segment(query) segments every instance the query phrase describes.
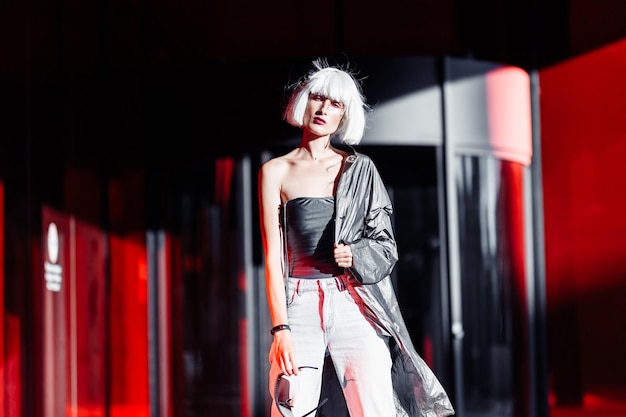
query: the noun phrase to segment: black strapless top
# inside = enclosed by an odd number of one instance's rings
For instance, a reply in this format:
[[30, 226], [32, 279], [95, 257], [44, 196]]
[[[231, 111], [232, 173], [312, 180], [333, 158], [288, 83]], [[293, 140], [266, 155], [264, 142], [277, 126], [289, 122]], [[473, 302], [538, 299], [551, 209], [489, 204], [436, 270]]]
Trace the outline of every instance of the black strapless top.
[[335, 263], [333, 254], [334, 234], [334, 197], [301, 197], [287, 201], [284, 205], [286, 224], [286, 235], [288, 259], [288, 275], [292, 277], [318, 279], [326, 278], [343, 274], [344, 270]]

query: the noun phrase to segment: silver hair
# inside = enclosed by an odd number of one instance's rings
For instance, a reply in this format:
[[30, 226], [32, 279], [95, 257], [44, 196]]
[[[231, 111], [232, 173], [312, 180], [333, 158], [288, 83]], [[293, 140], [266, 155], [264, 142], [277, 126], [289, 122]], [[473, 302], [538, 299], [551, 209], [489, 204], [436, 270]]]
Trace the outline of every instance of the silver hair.
[[338, 129], [333, 135], [348, 145], [356, 145], [361, 141], [366, 125], [366, 112], [370, 110], [369, 106], [365, 103], [365, 99], [362, 91], [361, 84], [349, 70], [328, 65], [326, 60], [318, 59], [313, 62], [314, 69], [309, 72], [300, 82], [296, 83], [295, 87], [282, 116], [290, 125], [301, 128], [303, 123], [303, 118], [310, 94], [319, 94], [344, 104], [344, 115]]

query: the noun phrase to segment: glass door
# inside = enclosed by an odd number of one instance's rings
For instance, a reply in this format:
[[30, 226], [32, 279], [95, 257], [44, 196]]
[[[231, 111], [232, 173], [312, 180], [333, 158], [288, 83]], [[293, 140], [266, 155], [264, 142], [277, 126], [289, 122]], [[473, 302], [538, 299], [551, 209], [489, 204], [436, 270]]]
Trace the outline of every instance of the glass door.
[[463, 328], [459, 367], [463, 376], [462, 416], [522, 417], [530, 414], [529, 375], [530, 363], [528, 318], [529, 307], [527, 294], [526, 269], [524, 203], [524, 176], [526, 168], [518, 163], [503, 161], [490, 157], [460, 156], [455, 159], [460, 263], [461, 308]]

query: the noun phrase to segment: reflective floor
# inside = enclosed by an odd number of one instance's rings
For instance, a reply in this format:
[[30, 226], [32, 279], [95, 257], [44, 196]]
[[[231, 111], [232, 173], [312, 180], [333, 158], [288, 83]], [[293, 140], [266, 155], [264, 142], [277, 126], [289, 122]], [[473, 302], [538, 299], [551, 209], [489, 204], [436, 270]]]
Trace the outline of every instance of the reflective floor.
[[585, 394], [582, 407], [559, 407], [553, 406], [550, 410], [550, 417], [626, 417], [626, 389], [620, 390], [609, 390], [592, 392]]

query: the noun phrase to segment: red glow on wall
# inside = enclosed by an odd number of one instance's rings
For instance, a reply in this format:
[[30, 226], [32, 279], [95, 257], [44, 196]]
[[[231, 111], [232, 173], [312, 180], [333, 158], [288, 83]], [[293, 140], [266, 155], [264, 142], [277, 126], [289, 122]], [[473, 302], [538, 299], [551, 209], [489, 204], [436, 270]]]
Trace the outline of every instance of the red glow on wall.
[[509, 66], [505, 66], [488, 72], [485, 77], [489, 135], [489, 140], [492, 145], [495, 155], [504, 160], [517, 161], [527, 166], [529, 165], [532, 153], [531, 112], [530, 97], [530, 83], [528, 73], [520, 68]]
[[174, 312], [174, 306], [178, 306], [177, 297], [177, 291], [180, 275], [173, 272], [180, 270], [173, 267], [175, 263], [172, 255], [173, 241], [172, 237], [165, 234], [157, 249], [156, 259], [158, 266], [157, 270], [158, 302], [157, 314], [158, 318], [158, 342], [159, 404], [159, 417], [170, 417], [183, 414], [184, 410], [175, 411], [174, 396], [174, 387], [184, 386], [184, 382], [178, 378], [174, 371], [175, 367], [174, 360], [175, 355], [183, 355], [178, 348], [181, 337], [172, 330], [181, 326], [173, 326], [173, 319], [179, 317]]
[[41, 225], [42, 223], [41, 249], [32, 253], [42, 258], [36, 264], [42, 267], [34, 269], [35, 282], [40, 282], [41, 308], [38, 310], [42, 321], [42, 397], [43, 416], [65, 416], [67, 407], [71, 403], [72, 375], [71, 351], [73, 344], [71, 327], [72, 295], [70, 217], [44, 205], [42, 209]]
[[[503, 272], [505, 281], [510, 282], [512, 294], [510, 298], [512, 304], [511, 309], [513, 324], [513, 364], [529, 364], [528, 341], [529, 328], [528, 323], [529, 318], [528, 309], [525, 238], [524, 193], [524, 167], [518, 163], [502, 162], [501, 171], [502, 184], [499, 199], [498, 209], [501, 213], [498, 217], [501, 221], [499, 233], [504, 237], [500, 241], [506, 246], [502, 252], [506, 257], [504, 264], [509, 266]], [[514, 376], [515, 416], [526, 416], [532, 414], [528, 403], [530, 382], [528, 371], [528, 366], [516, 366]]]
[[424, 360], [428, 365], [429, 367], [434, 368], [434, 361], [435, 355], [432, 336], [427, 335], [422, 338], [422, 356]]
[[226, 210], [230, 201], [232, 189], [232, 179], [234, 171], [234, 165], [235, 163], [233, 158], [222, 158], [216, 161], [216, 187], [215, 194], [216, 204]]
[[21, 338], [21, 327], [19, 318], [12, 315], [5, 315], [5, 334], [6, 338], [5, 353], [3, 367], [3, 372], [5, 377], [4, 392], [5, 397], [4, 408], [4, 416], [9, 417], [22, 417], [21, 401], [22, 397], [21, 356], [21, 348], [20, 344]]
[[3, 417], [22, 417], [21, 402], [22, 398], [21, 347], [22, 336], [20, 318], [5, 311], [5, 305], [4, 250], [4, 183], [0, 180], [0, 411]]
[[5, 351], [5, 317], [4, 294], [4, 211], [4, 185], [2, 181], [0, 181], [0, 411], [5, 411], [5, 368], [6, 364]]
[[540, 71], [542, 160], [544, 210], [548, 344], [548, 358], [552, 395], [557, 406], [582, 406], [590, 392], [604, 397], [607, 403], [616, 395], [608, 392], [621, 391], [622, 405], [626, 388], [623, 377], [626, 373], [626, 364], [623, 360], [623, 347], [626, 342], [626, 334], [618, 329], [626, 328], [626, 316], [618, 313], [626, 303], [626, 246], [623, 241], [626, 229], [624, 182], [626, 171], [624, 160], [626, 153], [626, 124], [623, 119], [626, 106], [626, 40], [614, 44], [547, 69]]
[[147, 256], [144, 234], [122, 237], [110, 236], [110, 310], [109, 321], [110, 343], [110, 417], [149, 417], [148, 352], [148, 321], [146, 260]]
[[69, 346], [72, 384], [68, 416], [104, 417], [106, 413], [106, 332], [106, 270], [105, 266], [106, 240], [103, 232], [98, 228], [84, 222], [73, 220], [73, 249], [75, 254], [72, 258], [72, 291], [70, 315], [71, 346]]
[[510, 244], [507, 253], [516, 297], [520, 304], [517, 310], [521, 315], [520, 319], [522, 323], [526, 321], [523, 317], [528, 311], [526, 292], [527, 285], [526, 280], [525, 228], [523, 194], [524, 196], [524, 174], [522, 166], [514, 163], [503, 163], [501, 167], [502, 188], [500, 195], [500, 204], [499, 208], [502, 212], [503, 223], [501, 226], [507, 237], [506, 241]]
[[240, 365], [239, 369], [240, 377], [240, 398], [241, 402], [240, 409], [240, 414], [242, 417], [247, 416], [252, 416], [252, 408], [249, 399], [251, 395], [250, 389], [251, 385], [248, 376], [248, 372], [250, 368], [251, 364], [249, 364], [246, 346], [248, 342], [248, 323], [246, 319], [240, 319], [238, 324], [239, 330], [239, 338], [240, 342], [239, 359]]

